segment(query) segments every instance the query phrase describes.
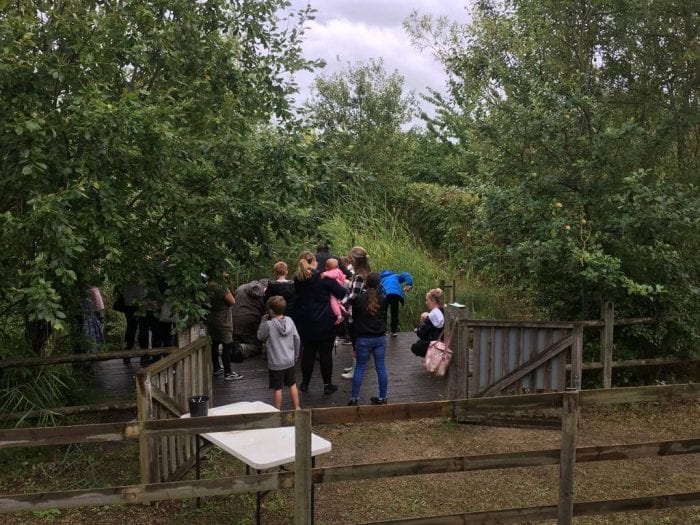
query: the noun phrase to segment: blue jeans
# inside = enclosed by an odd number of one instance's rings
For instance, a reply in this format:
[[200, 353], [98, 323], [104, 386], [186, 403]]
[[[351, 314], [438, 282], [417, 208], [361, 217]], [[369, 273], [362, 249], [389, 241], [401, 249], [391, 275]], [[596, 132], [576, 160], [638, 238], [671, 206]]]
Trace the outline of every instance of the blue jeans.
[[379, 386], [379, 398], [384, 400], [387, 396], [388, 378], [385, 363], [386, 341], [386, 335], [375, 337], [357, 337], [355, 342], [356, 364], [354, 372], [351, 399], [359, 399], [360, 389], [365, 369], [369, 360], [371, 354], [374, 358], [375, 368], [377, 373]]

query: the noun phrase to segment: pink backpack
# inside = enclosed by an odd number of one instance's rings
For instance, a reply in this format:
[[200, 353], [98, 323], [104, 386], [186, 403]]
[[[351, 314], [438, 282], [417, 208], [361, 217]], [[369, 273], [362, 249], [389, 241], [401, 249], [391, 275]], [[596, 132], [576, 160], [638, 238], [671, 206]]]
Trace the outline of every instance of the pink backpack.
[[424, 361], [424, 366], [427, 372], [437, 377], [440, 377], [445, 375], [452, 359], [452, 349], [449, 347], [454, 329], [457, 324], [456, 322], [453, 326], [446, 342], [443, 341], [444, 330], [438, 339], [430, 342]]

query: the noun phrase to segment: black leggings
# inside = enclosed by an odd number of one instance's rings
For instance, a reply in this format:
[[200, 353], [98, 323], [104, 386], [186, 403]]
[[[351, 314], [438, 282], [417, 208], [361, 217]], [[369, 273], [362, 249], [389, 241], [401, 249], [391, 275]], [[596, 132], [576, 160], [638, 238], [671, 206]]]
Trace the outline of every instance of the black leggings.
[[302, 374], [302, 383], [307, 384], [310, 382], [314, 367], [316, 353], [319, 357], [322, 378], [324, 384], [332, 384], [332, 375], [333, 359], [332, 354], [334, 346], [335, 336], [330, 337], [332, 338], [320, 341], [303, 341], [303, 350], [301, 362]]
[[390, 329], [391, 333], [397, 333], [399, 325], [399, 311], [400, 297], [395, 294], [391, 294], [386, 297], [388, 308], [386, 313], [390, 314]]
[[219, 364], [218, 355], [218, 348], [219, 344], [222, 344], [222, 353], [223, 369], [225, 374], [231, 373], [231, 366], [233, 343], [222, 343], [219, 341], [212, 340], [211, 353], [212, 364], [214, 373], [221, 368]]
[[419, 340], [411, 346], [411, 351], [417, 356], [424, 358], [426, 355], [429, 345], [431, 341]]

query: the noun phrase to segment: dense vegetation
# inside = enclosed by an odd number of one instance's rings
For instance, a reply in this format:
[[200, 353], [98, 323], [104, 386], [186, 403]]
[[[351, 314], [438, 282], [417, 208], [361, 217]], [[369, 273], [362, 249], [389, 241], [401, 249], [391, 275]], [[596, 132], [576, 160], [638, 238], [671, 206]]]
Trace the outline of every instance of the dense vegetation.
[[[487, 316], [505, 313], [487, 305], [481, 283], [513, 287], [545, 315], [565, 319], [597, 318], [601, 300], [614, 300], [620, 316], [660, 316], [660, 329], [635, 333], [653, 353], [690, 353], [700, 340], [700, 218], [697, 186], [700, 175], [699, 10], [692, 0], [583, 1], [525, 0], [475, 2], [472, 22], [464, 27], [416, 13], [404, 23], [417, 46], [432, 48], [450, 76], [449, 92], [428, 94], [438, 113], [421, 128], [409, 129], [418, 106], [397, 72], [387, 73], [381, 60], [349, 65], [343, 74], [317, 76], [313, 97], [298, 111], [293, 107], [294, 72], [320, 65], [302, 58], [301, 45], [310, 10], [291, 12], [283, 0], [57, 1], [0, 2], [0, 240], [0, 357], [69, 352], [83, 284], [117, 285], [162, 273], [182, 324], [205, 313], [201, 270], [228, 270], [235, 282], [264, 273], [275, 258], [292, 259], [299, 250], [327, 237], [341, 250], [357, 243], [366, 245], [378, 266], [421, 273], [423, 290], [440, 278], [465, 277], [471, 296], [462, 296]], [[22, 386], [32, 375], [19, 372], [3, 379]], [[411, 309], [420, 307], [420, 294], [414, 294]], [[45, 384], [59, 384], [60, 376], [49, 376]]]

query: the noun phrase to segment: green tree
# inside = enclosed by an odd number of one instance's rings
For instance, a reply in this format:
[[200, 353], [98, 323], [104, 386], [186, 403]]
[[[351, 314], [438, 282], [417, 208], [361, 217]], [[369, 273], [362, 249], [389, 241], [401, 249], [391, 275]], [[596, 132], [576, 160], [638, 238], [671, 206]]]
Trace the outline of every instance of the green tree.
[[316, 129], [325, 149], [347, 164], [355, 165], [380, 178], [390, 178], [396, 176], [398, 165], [397, 149], [401, 149], [403, 139], [401, 127], [409, 123], [415, 114], [416, 104], [412, 93], [404, 93], [404, 78], [396, 71], [388, 75], [382, 59], [372, 60], [367, 63], [349, 64], [346, 70], [330, 75], [320, 75], [315, 79], [312, 99], [305, 104], [306, 115], [311, 126]]
[[431, 45], [451, 75], [449, 97], [434, 96], [440, 110], [431, 129], [461, 146], [477, 168], [466, 184], [482, 198], [477, 221], [481, 259], [496, 274], [509, 275], [554, 316], [572, 318], [597, 316], [601, 299], [615, 299], [621, 314], [663, 314], [672, 334], [683, 336], [687, 348], [699, 340], [700, 289], [698, 220], [700, 208], [697, 193], [700, 140], [700, 103], [697, 78], [700, 50], [697, 31], [700, 15], [696, 2], [651, 0], [571, 2], [518, 0], [502, 2], [482, 1], [476, 4], [471, 25], [462, 27], [415, 14], [405, 24], [417, 45]]
[[[5, 248], [0, 255], [0, 304], [5, 342], [20, 326], [32, 351], [41, 352], [51, 332], [68, 333], [81, 293], [78, 284], [106, 276], [116, 284], [139, 278], [148, 279], [152, 271], [151, 256], [167, 257], [166, 277], [181, 320], [201, 314], [204, 297], [198, 274], [211, 265], [248, 268], [268, 243], [310, 223], [309, 208], [295, 204], [314, 191], [303, 149], [303, 138], [291, 117], [289, 95], [297, 89], [289, 80], [292, 72], [315, 66], [301, 57], [301, 40], [309, 9], [290, 13], [284, 0], [180, 0], [64, 1], [0, 1], [0, 240]], [[280, 186], [285, 186], [285, 203], [276, 198]], [[277, 131], [268, 127], [273, 117], [279, 123]], [[291, 132], [284, 139], [279, 132], [284, 128]]]

